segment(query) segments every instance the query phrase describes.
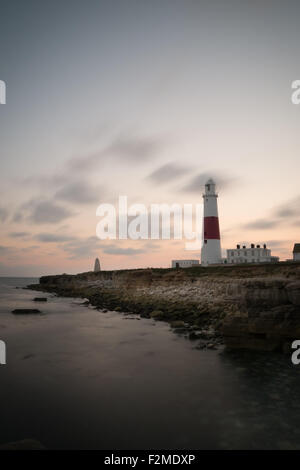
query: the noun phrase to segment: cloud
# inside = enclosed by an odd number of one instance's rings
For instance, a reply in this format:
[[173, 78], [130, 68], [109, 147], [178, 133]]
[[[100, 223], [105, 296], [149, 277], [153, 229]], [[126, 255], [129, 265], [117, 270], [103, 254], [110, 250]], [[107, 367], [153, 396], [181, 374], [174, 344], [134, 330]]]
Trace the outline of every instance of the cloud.
[[0, 208], [0, 220], [3, 222], [5, 222], [8, 216], [8, 212], [5, 208], [1, 207]]
[[116, 137], [104, 148], [87, 156], [72, 158], [69, 162], [69, 166], [71, 170], [84, 171], [92, 170], [93, 169], [105, 161], [114, 159], [118, 161], [136, 165], [135, 164], [146, 161], [156, 157], [164, 144], [161, 138], [155, 137], [125, 136], [124, 134]]
[[118, 255], [134, 255], [144, 253], [147, 251], [144, 249], [124, 248], [122, 248], [116, 245], [110, 244], [112, 245], [106, 245], [103, 249], [102, 251], [107, 254]]
[[286, 240], [267, 240], [265, 242], [268, 248], [269, 247], [275, 247], [273, 248], [280, 247], [285, 246], [285, 245], [290, 242]]
[[23, 182], [21, 183], [27, 184], [25, 185], [40, 187], [44, 189], [45, 188], [55, 188], [59, 187], [68, 183], [69, 179], [67, 172], [63, 171], [50, 175], [35, 175], [27, 177], [21, 181]]
[[29, 204], [30, 210], [30, 214], [29, 212], [28, 219], [32, 222], [38, 224], [44, 224], [48, 223], [51, 224], [58, 223], [74, 215], [74, 213], [68, 209], [55, 203], [51, 201], [43, 201], [38, 203], [32, 202]]
[[63, 244], [63, 250], [70, 255], [70, 259], [74, 259], [87, 258], [96, 256], [99, 252], [100, 248], [99, 243], [100, 245], [100, 240], [96, 236], [92, 236], [87, 238], [75, 238], [67, 243]]
[[151, 174], [146, 178], [151, 180], [156, 183], [162, 183], [170, 181], [178, 178], [190, 171], [189, 169], [182, 167], [173, 163], [169, 163], [162, 166], [151, 173]]
[[62, 188], [55, 194], [55, 198], [59, 200], [63, 200], [69, 202], [69, 203], [86, 204], [99, 202], [100, 199], [103, 195], [103, 190], [96, 188], [85, 182], [80, 181], [78, 182], [73, 182], [67, 185]]
[[[37, 277], [51, 273], [51, 267], [44, 265], [32, 265], [28, 264], [24, 265], [6, 265], [0, 262], [0, 276], [25, 277]], [[57, 275], [59, 272], [59, 268], [58, 270]], [[55, 272], [51, 274], [56, 274]]]
[[130, 136], [132, 137], [124, 136], [120, 136], [115, 139], [106, 150], [110, 155], [114, 155], [118, 158], [135, 163], [138, 161], [148, 159], [155, 156], [157, 152], [161, 147], [161, 140], [153, 137], [146, 137]]
[[30, 236], [30, 233], [28, 232], [13, 232], [9, 233], [9, 235], [11, 238], [22, 238]]
[[244, 225], [244, 228], [251, 229], [270, 229], [279, 226], [283, 222], [283, 218], [285, 224], [289, 223], [294, 226], [298, 225], [300, 214], [300, 197], [297, 197], [291, 200], [290, 200], [279, 206], [274, 208], [268, 216], [264, 219], [258, 219]]
[[297, 198], [292, 199], [281, 205], [275, 210], [275, 216], [276, 216], [280, 218], [289, 218], [289, 219], [297, 217], [298, 219], [300, 216], [300, 197], [295, 197]]
[[41, 242], [49, 243], [56, 243], [67, 242], [72, 241], [77, 239], [75, 237], [59, 234], [43, 233], [41, 233], [37, 235], [36, 234], [35, 239]]
[[147, 251], [146, 248], [137, 249], [133, 248], [123, 248], [119, 245], [115, 244], [103, 244], [103, 242], [95, 236], [92, 236], [87, 238], [75, 238], [67, 242], [62, 244], [62, 249], [69, 254], [70, 259], [91, 258], [99, 256], [100, 251], [105, 254], [118, 255], [122, 255], [129, 256], [144, 253]]
[[188, 184], [185, 185], [182, 189], [183, 192], [198, 193], [202, 191], [204, 186], [208, 179], [213, 178], [216, 183], [217, 189], [222, 189], [222, 190], [226, 189], [231, 186], [236, 182], [235, 178], [222, 175], [216, 172], [204, 172], [192, 177]]
[[22, 212], [19, 210], [17, 210], [12, 219], [13, 222], [18, 223], [22, 221], [24, 217], [23, 216]]
[[0, 245], [0, 253], [3, 254], [7, 254], [12, 252], [12, 247], [11, 247]]
[[278, 225], [278, 221], [273, 219], [268, 219], [270, 220], [264, 219], [259, 219], [252, 222], [248, 223], [244, 225], [244, 228], [249, 229], [269, 229], [274, 227]]

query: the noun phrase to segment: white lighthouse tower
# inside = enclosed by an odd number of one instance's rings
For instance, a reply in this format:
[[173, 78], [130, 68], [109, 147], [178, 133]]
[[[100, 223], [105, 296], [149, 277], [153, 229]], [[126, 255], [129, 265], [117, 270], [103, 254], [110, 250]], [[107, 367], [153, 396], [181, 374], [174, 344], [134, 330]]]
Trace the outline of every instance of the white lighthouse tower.
[[217, 201], [216, 185], [212, 178], [205, 183], [205, 191], [203, 195], [204, 207], [203, 234], [203, 241], [201, 253], [201, 264], [205, 266], [213, 264], [217, 264], [222, 262], [221, 252], [220, 235]]

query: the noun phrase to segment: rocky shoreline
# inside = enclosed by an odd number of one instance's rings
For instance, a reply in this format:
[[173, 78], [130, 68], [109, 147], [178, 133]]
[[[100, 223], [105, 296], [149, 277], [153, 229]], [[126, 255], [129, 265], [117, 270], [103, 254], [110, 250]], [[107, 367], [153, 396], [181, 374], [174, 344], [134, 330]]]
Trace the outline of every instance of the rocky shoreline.
[[169, 322], [175, 332], [195, 341], [195, 346], [200, 349], [214, 349], [224, 343], [230, 349], [251, 349], [267, 351], [290, 351], [290, 345], [293, 340], [300, 339], [300, 263], [264, 265], [177, 269], [139, 269], [135, 270], [91, 272], [72, 275], [45, 276], [40, 279], [40, 284], [28, 287], [36, 290], [55, 293], [60, 296], [87, 298], [88, 303], [103, 311], [110, 310], [122, 312], [126, 315], [137, 314], [142, 317]]

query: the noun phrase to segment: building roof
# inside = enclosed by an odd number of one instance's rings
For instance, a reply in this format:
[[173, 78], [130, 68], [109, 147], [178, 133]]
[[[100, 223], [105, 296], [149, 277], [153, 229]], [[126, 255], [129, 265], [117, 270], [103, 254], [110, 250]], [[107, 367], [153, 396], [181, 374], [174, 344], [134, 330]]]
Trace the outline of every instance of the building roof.
[[295, 243], [294, 246], [293, 253], [300, 253], [300, 243]]

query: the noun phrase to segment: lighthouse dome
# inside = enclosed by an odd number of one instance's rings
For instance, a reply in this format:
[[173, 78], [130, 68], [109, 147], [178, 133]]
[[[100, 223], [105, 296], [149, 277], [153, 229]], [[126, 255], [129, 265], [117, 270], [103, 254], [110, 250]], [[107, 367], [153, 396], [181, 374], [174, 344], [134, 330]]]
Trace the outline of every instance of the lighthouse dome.
[[206, 185], [209, 184], [215, 184], [214, 180], [211, 178], [209, 178], [206, 183]]
[[216, 196], [216, 192], [215, 191], [216, 185], [213, 179], [211, 178], [209, 178], [205, 184], [205, 195]]

